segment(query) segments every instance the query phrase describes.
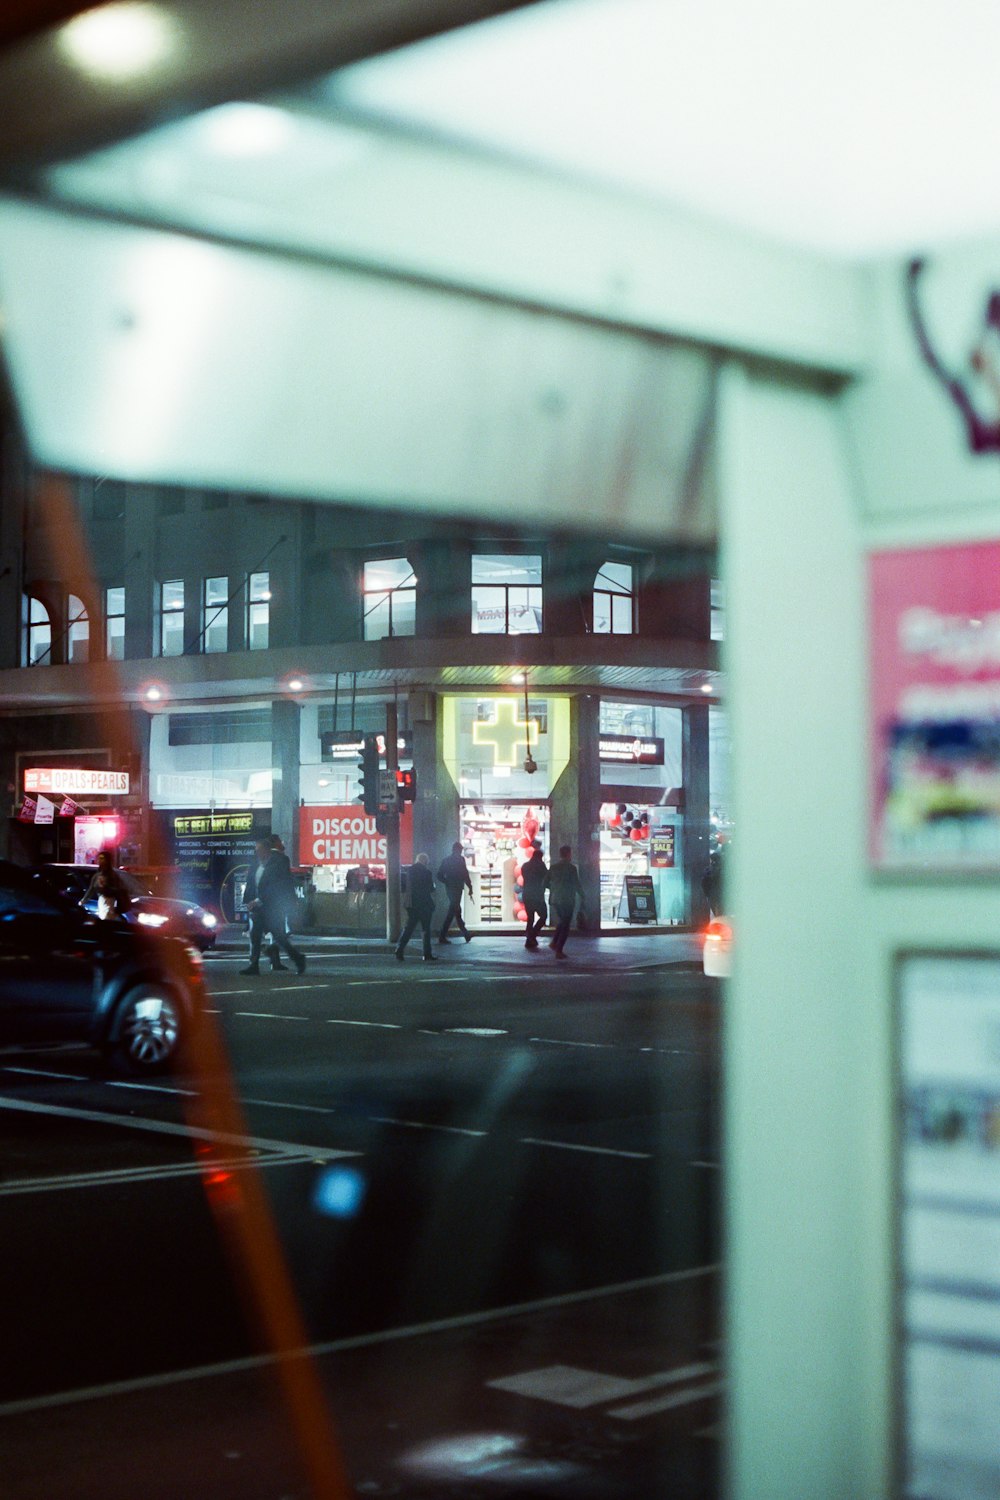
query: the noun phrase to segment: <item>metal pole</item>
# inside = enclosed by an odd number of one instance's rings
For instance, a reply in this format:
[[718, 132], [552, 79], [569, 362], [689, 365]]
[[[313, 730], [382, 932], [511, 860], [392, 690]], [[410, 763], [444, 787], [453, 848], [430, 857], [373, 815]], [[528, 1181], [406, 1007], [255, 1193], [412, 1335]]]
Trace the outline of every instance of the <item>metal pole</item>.
[[[401, 915], [400, 860], [400, 818], [398, 796], [394, 796], [387, 814], [386, 833], [387, 852], [386, 873], [386, 933], [388, 941], [394, 945], [398, 940], [402, 929]], [[395, 782], [395, 773], [398, 767], [398, 719], [396, 705], [394, 701], [387, 705], [386, 724], [386, 765]]]

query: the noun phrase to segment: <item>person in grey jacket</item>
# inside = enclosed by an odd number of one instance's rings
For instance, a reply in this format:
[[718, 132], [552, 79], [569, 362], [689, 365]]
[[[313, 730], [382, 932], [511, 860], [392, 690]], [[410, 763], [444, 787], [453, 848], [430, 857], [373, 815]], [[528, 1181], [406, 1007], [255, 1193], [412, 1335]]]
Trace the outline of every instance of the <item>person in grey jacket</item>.
[[408, 918], [395, 950], [396, 960], [403, 961], [405, 948], [419, 923], [423, 932], [423, 961], [437, 961], [431, 950], [431, 926], [434, 912], [435, 898], [434, 879], [430, 869], [430, 859], [426, 853], [418, 853], [413, 865], [409, 867], [407, 878]]
[[462, 844], [457, 841], [452, 845], [452, 852], [442, 862], [437, 873], [437, 879], [443, 882], [449, 901], [448, 909], [441, 927], [438, 941], [443, 944], [449, 941], [447, 934], [453, 919], [466, 942], [471, 941], [471, 935], [468, 931], [462, 916], [462, 899], [465, 888], [472, 895], [473, 889], [468, 867], [462, 852]]
[[577, 867], [571, 861], [571, 846], [560, 846], [559, 858], [551, 867], [548, 881], [552, 914], [555, 922], [555, 929], [551, 944], [558, 958], [565, 958], [564, 948], [572, 923], [577, 901], [583, 902], [583, 891]]
[[548, 914], [545, 899], [545, 891], [548, 884], [549, 872], [542, 855], [540, 844], [535, 840], [532, 855], [521, 868], [521, 877], [523, 893], [522, 898], [527, 915], [525, 945], [529, 950], [538, 948], [538, 934], [547, 922]]

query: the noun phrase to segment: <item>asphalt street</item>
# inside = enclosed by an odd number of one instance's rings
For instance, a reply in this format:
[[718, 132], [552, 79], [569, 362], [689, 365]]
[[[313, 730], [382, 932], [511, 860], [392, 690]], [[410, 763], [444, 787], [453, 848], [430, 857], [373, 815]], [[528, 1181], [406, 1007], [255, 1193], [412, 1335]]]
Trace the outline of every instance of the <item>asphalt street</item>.
[[[183, 1073], [147, 1081], [112, 1075], [90, 1054], [56, 1049], [0, 1057], [5, 1271], [0, 1293], [6, 1359], [0, 1364], [0, 1487], [8, 1499], [180, 1495], [278, 1500], [318, 1493], [415, 1496], [708, 1497], [717, 1494], [717, 1409], [722, 1381], [718, 1317], [718, 1037], [721, 996], [678, 939], [579, 943], [567, 965], [500, 940], [448, 946], [430, 966], [412, 948], [401, 966], [383, 945], [310, 944], [307, 972], [242, 976], [236, 949], [206, 959], [212, 1025], [226, 1056], [200, 1053]], [[300, 1377], [318, 1393], [320, 1416], [304, 1431], [309, 1392], [287, 1387]], [[315, 1461], [308, 1480], [310, 1443], [336, 1456]], [[275, 1362], [275, 1347], [312, 1352]]]

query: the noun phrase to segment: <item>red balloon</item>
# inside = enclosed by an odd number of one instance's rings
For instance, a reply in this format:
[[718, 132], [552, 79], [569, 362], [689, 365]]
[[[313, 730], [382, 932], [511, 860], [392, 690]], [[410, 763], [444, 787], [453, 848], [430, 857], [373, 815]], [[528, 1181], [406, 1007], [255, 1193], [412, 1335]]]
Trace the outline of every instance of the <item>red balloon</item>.
[[610, 826], [616, 828], [622, 826], [622, 816], [619, 814], [615, 814], [610, 820]]
[[516, 919], [522, 922], [526, 922], [527, 918], [527, 914], [525, 909], [523, 906], [515, 909], [515, 915]]
[[630, 837], [632, 841], [638, 842], [642, 841], [644, 834], [641, 827], [633, 827], [630, 831]]
[[518, 847], [527, 849], [531, 847], [532, 840], [526, 836], [523, 836], [518, 842]]

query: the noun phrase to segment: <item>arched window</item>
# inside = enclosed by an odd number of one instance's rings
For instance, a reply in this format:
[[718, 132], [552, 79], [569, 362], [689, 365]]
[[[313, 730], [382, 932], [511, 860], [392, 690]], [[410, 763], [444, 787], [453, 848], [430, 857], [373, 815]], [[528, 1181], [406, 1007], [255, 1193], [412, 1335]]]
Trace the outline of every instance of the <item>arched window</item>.
[[66, 660], [71, 663], [80, 663], [89, 661], [90, 637], [90, 626], [88, 610], [82, 600], [74, 594], [68, 594], [66, 609], [67, 643]]
[[24, 666], [31, 666], [51, 663], [52, 632], [49, 612], [42, 600], [35, 595], [25, 594], [22, 601], [22, 661]]
[[610, 561], [602, 566], [595, 579], [593, 614], [593, 633], [630, 634], [635, 633], [635, 604], [632, 565]]

